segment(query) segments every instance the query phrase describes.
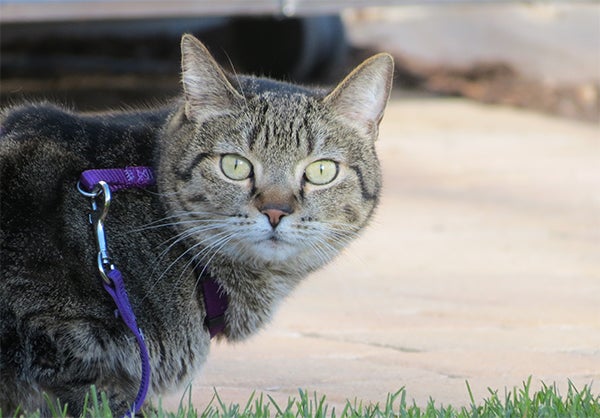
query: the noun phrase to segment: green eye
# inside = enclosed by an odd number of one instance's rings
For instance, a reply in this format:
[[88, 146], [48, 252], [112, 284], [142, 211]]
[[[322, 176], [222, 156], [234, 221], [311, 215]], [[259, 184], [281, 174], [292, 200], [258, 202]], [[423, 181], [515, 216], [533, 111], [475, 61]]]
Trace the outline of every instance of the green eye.
[[318, 160], [308, 165], [305, 170], [305, 177], [307, 181], [313, 184], [318, 185], [323, 185], [327, 184], [331, 182], [337, 177], [338, 171], [338, 165], [336, 162], [329, 160]]
[[220, 167], [223, 173], [230, 179], [240, 181], [245, 179], [249, 177], [252, 173], [252, 165], [247, 159], [236, 154], [226, 154], [221, 157]]

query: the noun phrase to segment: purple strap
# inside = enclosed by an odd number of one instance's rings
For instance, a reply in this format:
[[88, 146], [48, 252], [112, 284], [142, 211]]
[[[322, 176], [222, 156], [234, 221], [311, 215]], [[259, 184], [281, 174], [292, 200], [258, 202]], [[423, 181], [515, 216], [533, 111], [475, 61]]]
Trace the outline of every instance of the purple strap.
[[99, 181], [104, 181], [109, 185], [112, 192], [124, 189], [133, 188], [143, 188], [151, 186], [155, 184], [155, 179], [153, 171], [150, 167], [140, 166], [134, 166], [121, 169], [94, 169], [85, 171], [81, 174], [80, 183], [84, 190], [91, 191]]
[[206, 312], [205, 324], [209, 330], [210, 336], [212, 338], [225, 330], [225, 315], [228, 305], [228, 299], [226, 294], [219, 285], [212, 277], [208, 276], [203, 279], [204, 300], [205, 304]]
[[104, 287], [116, 304], [119, 314], [126, 325], [133, 332], [140, 349], [140, 356], [142, 367], [141, 383], [134, 402], [130, 411], [130, 415], [133, 416], [140, 411], [147, 394], [150, 382], [150, 376], [151, 372], [149, 355], [142, 331], [137, 324], [135, 315], [130, 304], [124, 284], [121, 272], [117, 269], [113, 269], [106, 275], [113, 282], [110, 284], [104, 283]]

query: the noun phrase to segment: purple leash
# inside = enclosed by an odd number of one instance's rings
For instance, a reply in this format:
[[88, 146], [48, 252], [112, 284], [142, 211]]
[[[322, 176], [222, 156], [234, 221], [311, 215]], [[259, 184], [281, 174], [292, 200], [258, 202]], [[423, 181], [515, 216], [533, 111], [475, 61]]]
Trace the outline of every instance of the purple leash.
[[139, 412], [146, 398], [150, 383], [151, 373], [149, 354], [144, 338], [142, 330], [138, 328], [136, 318], [128, 298], [121, 273], [118, 269], [114, 268], [106, 275], [112, 282], [111, 284], [104, 282], [104, 287], [113, 299], [117, 307], [119, 314], [126, 325], [133, 333], [140, 349], [140, 355], [142, 366], [142, 373], [140, 386], [133, 404], [129, 412], [125, 416], [133, 416]]
[[[133, 416], [139, 412], [146, 398], [151, 378], [151, 372], [149, 354], [142, 330], [138, 327], [136, 319], [127, 294], [121, 272], [112, 264], [109, 256], [104, 229], [104, 222], [107, 215], [111, 200], [111, 192], [132, 188], [145, 188], [155, 184], [155, 178], [151, 167], [128, 167], [121, 169], [97, 169], [84, 171], [81, 175], [78, 185], [78, 189], [84, 196], [92, 198], [92, 213], [90, 221], [94, 227], [98, 251], [98, 268], [104, 287], [116, 304], [119, 316], [134, 335], [140, 350], [140, 357], [142, 365], [142, 374], [140, 386], [134, 402], [130, 410], [124, 417]], [[211, 276], [202, 277], [204, 299], [206, 310], [205, 324], [209, 331], [211, 338], [223, 331], [225, 327], [225, 314], [228, 304], [227, 296], [215, 280]], [[102, 201], [97, 201], [102, 196]]]

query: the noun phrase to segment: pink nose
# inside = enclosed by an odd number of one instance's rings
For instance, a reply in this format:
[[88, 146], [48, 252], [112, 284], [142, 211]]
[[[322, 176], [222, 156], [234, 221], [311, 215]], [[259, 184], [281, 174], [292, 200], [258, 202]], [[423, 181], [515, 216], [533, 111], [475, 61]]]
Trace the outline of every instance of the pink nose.
[[269, 217], [269, 221], [273, 228], [277, 227], [281, 220], [284, 216], [289, 215], [289, 212], [274, 208], [268, 208], [270, 209], [265, 209], [260, 212]]

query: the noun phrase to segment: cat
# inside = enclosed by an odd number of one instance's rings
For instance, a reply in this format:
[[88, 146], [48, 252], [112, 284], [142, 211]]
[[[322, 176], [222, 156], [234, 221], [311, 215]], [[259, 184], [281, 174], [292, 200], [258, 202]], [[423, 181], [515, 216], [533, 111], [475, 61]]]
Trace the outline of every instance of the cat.
[[0, 164], [0, 410], [9, 416], [17, 410], [49, 412], [43, 393], [68, 405], [69, 414], [79, 416], [91, 385], [105, 392], [114, 415], [127, 413], [142, 379], [139, 349], [131, 332], [115, 314], [115, 304], [103, 287], [96, 265], [97, 249], [89, 221], [90, 201], [76, 189], [83, 170], [135, 166], [151, 166], [156, 178], [156, 186], [114, 192], [104, 227], [114, 263], [122, 272], [127, 293], [149, 351], [151, 371], [149, 395], [159, 395], [187, 383], [207, 359], [210, 340], [200, 282], [210, 275], [228, 300], [221, 340], [236, 341], [245, 339], [267, 323], [279, 303], [308, 274], [328, 263], [359, 233], [371, 218], [380, 196], [381, 172], [374, 145], [392, 86], [393, 59], [383, 52], [363, 62], [332, 90], [313, 89], [260, 77], [227, 74], [215, 61], [203, 44], [191, 35], [184, 35], [181, 42], [183, 95], [163, 108], [84, 115], [47, 103], [32, 103], [5, 109], [1, 113]]

